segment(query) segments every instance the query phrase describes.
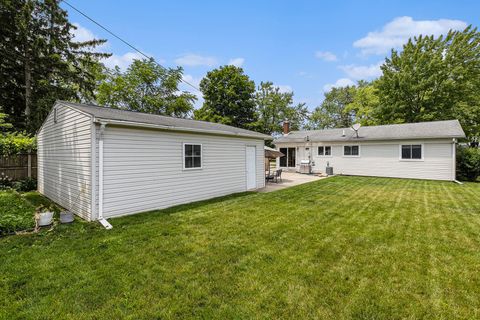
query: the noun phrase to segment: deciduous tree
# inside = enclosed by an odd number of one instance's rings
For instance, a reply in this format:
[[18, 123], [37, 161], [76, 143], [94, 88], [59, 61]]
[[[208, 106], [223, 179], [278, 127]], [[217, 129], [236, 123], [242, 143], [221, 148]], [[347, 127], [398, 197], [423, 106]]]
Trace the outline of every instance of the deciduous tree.
[[459, 119], [468, 136], [472, 138], [479, 135], [480, 129], [480, 34], [476, 28], [468, 27], [462, 31], [451, 31], [445, 36], [436, 37], [430, 36], [420, 36], [410, 40], [403, 47], [402, 51], [392, 50], [391, 57], [387, 58], [382, 67], [383, 74], [376, 83], [379, 97], [379, 108], [377, 114], [378, 120], [382, 123], [396, 123], [454, 119]]
[[277, 134], [282, 132], [282, 122], [287, 118], [290, 122], [290, 126], [291, 130], [298, 130], [302, 128], [308, 116], [308, 111], [304, 103], [293, 105], [293, 92], [280, 92], [279, 88], [274, 86], [272, 82], [261, 82], [255, 94], [255, 99], [258, 117], [257, 128], [258, 131], [268, 134]]
[[100, 74], [102, 78], [98, 90], [98, 95], [97, 99], [100, 104], [111, 107], [127, 110], [137, 111], [155, 114], [179, 117], [186, 117], [190, 115], [193, 110], [193, 104], [196, 99], [195, 95], [187, 92], [183, 92], [179, 90], [179, 84], [182, 78], [183, 68], [167, 69], [156, 64], [153, 59], [135, 60], [124, 73], [117, 67], [111, 70], [107, 70], [105, 75]]
[[254, 129], [257, 124], [257, 118], [255, 110], [255, 101], [254, 97], [255, 89], [255, 84], [246, 74], [245, 76], [243, 69], [232, 65], [227, 65], [211, 71], [201, 80], [200, 89], [203, 94], [204, 101], [203, 106], [194, 113], [195, 119], [221, 123], [248, 129]]

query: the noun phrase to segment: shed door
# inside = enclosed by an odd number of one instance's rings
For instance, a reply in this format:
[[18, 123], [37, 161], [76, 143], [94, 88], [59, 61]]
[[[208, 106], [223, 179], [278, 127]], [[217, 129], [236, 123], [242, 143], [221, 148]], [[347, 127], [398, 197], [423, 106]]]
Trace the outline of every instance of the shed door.
[[252, 146], [247, 146], [246, 149], [246, 174], [247, 186], [247, 190], [256, 188], [256, 148]]

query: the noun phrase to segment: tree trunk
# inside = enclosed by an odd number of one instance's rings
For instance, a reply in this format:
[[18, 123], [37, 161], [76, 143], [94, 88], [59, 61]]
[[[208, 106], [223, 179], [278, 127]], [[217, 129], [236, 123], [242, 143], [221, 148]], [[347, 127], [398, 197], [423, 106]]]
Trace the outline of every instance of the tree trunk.
[[25, 73], [25, 109], [26, 125], [28, 129], [30, 123], [31, 107], [31, 69], [30, 62], [28, 58], [27, 54], [26, 54], [24, 66], [26, 67], [24, 69]]

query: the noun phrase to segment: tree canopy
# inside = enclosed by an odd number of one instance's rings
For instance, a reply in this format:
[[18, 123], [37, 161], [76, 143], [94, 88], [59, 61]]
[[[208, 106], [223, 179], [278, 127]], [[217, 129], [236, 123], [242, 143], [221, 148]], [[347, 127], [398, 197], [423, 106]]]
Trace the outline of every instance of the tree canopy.
[[470, 26], [462, 31], [450, 31], [446, 36], [419, 36], [409, 40], [400, 51], [394, 50], [381, 67], [382, 73], [380, 78], [370, 83], [361, 80], [357, 85], [334, 88], [325, 94], [325, 98], [321, 105], [316, 108], [309, 119], [307, 128], [317, 128], [347, 127], [357, 122], [366, 125], [401, 123], [441, 120], [458, 119], [470, 140], [477, 141], [480, 134], [480, 32]]
[[308, 127], [310, 129], [322, 129], [344, 127], [350, 127], [354, 122], [354, 116], [352, 111], [348, 107], [348, 105], [354, 102], [355, 86], [349, 86], [345, 87], [333, 87], [330, 91], [325, 93], [325, 98], [321, 105], [315, 108], [310, 117]]
[[450, 31], [447, 35], [436, 38], [432, 36], [420, 36], [410, 40], [403, 47], [401, 52], [394, 50], [381, 67], [383, 74], [375, 83], [379, 100], [379, 104], [376, 116], [380, 123], [397, 123], [455, 119], [459, 119], [468, 137], [478, 136], [480, 129], [480, 34], [477, 29], [469, 26], [463, 31]]
[[77, 42], [73, 40], [73, 31], [76, 27], [68, 21], [67, 12], [60, 8], [58, 0], [2, 0], [0, 8], [0, 107], [9, 115], [9, 119], [17, 130], [27, 130], [32, 133], [38, 128], [52, 107], [56, 99], [79, 101], [92, 99], [96, 85], [95, 78], [91, 70], [98, 63], [98, 59], [109, 55], [94, 52], [94, 48], [106, 41], [104, 40], [93, 40], [85, 42]]
[[111, 71], [107, 69], [105, 74], [103, 74], [98, 88], [97, 99], [100, 104], [105, 106], [122, 109], [170, 116], [183, 117], [187, 117], [193, 112], [193, 104], [196, 99], [195, 95], [187, 92], [183, 92], [179, 90], [179, 84], [182, 78], [182, 68], [178, 67], [174, 69], [167, 69], [158, 65], [153, 59], [135, 60], [124, 73], [117, 67]]
[[279, 88], [274, 86], [272, 82], [261, 82], [256, 91], [255, 94], [256, 109], [258, 121], [256, 127], [258, 131], [268, 134], [277, 134], [282, 132], [282, 122], [287, 119], [290, 121], [290, 126], [292, 130], [298, 130], [302, 128], [308, 116], [308, 111], [304, 103], [293, 105], [293, 92], [280, 92]]
[[202, 107], [194, 112], [194, 117], [198, 120], [203, 120], [231, 125], [242, 128], [252, 129], [256, 126], [257, 116], [255, 110], [255, 101], [254, 97], [255, 89], [255, 84], [246, 74], [245, 76], [243, 69], [232, 65], [227, 65], [211, 71], [201, 80], [200, 89], [203, 94], [204, 102]]

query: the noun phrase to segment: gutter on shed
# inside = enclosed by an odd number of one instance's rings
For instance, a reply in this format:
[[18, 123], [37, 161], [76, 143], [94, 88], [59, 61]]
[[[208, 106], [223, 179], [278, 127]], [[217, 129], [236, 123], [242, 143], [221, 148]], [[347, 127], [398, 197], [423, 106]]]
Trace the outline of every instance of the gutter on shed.
[[152, 124], [147, 123], [130, 121], [120, 120], [115, 120], [99, 118], [94, 118], [94, 122], [108, 124], [137, 127], [145, 128], [160, 129], [174, 131], [201, 133], [210, 134], [231, 136], [236, 137], [242, 137], [258, 139], [267, 140], [271, 140], [272, 137], [262, 134], [258, 134], [258, 135], [242, 133], [237, 133], [226, 131], [219, 130], [199, 129], [166, 125]]
[[103, 138], [105, 129], [107, 124], [104, 122], [100, 122], [99, 141], [99, 191], [98, 189], [99, 195], [99, 201], [98, 216], [99, 222], [108, 230], [114, 228], [103, 216], [103, 191], [104, 187], [103, 183], [104, 177], [103, 171], [104, 173], [104, 143]]

